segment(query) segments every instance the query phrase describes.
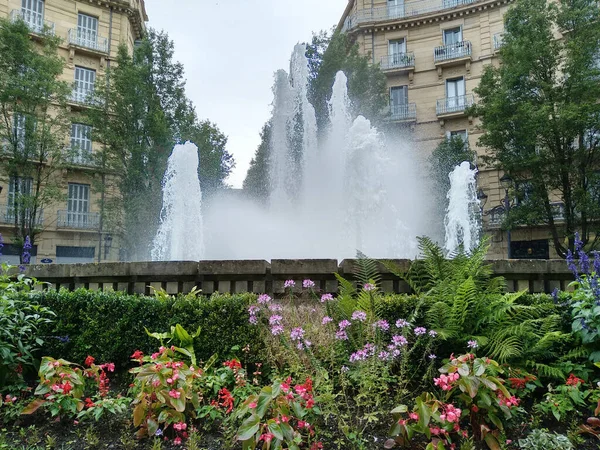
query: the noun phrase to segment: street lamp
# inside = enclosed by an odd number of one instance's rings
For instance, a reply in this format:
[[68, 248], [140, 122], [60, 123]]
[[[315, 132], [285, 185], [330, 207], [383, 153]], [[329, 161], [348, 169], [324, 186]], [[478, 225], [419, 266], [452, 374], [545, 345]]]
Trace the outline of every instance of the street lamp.
[[[513, 180], [509, 175], [505, 173], [499, 180], [502, 187], [505, 191], [504, 204], [504, 212], [507, 217], [511, 207], [510, 203], [509, 190], [512, 186]], [[512, 259], [511, 242], [511, 232], [510, 227], [507, 230], [508, 257], [508, 259]]]
[[486, 204], [488, 199], [488, 195], [486, 194], [485, 193], [482, 188], [479, 188], [478, 192], [477, 193], [477, 200], [479, 201], [481, 208], [482, 213]]

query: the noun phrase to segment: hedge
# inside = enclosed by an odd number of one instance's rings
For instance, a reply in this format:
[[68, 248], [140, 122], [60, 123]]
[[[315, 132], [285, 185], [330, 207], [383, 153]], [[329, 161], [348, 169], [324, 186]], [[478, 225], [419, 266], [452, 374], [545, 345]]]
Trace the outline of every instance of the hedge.
[[247, 345], [251, 348], [249, 358], [261, 351], [261, 346], [257, 327], [250, 326], [248, 319], [248, 306], [257, 297], [252, 294], [233, 295], [217, 294], [207, 297], [179, 297], [162, 300], [153, 297], [135, 296], [119, 293], [95, 292], [82, 289], [72, 292], [64, 290], [35, 293], [30, 295], [30, 300], [48, 307], [57, 314], [54, 322], [39, 331], [45, 342], [42, 353], [80, 363], [90, 354], [99, 362], [114, 362], [118, 367], [125, 368], [131, 365], [129, 357], [137, 349], [147, 353], [155, 351], [160, 342], [146, 335], [145, 328], [152, 332], [165, 332], [178, 323], [190, 331], [195, 331], [199, 325], [203, 329], [194, 344], [198, 360], [206, 360], [216, 352], [221, 359], [230, 356], [235, 345], [242, 349]]

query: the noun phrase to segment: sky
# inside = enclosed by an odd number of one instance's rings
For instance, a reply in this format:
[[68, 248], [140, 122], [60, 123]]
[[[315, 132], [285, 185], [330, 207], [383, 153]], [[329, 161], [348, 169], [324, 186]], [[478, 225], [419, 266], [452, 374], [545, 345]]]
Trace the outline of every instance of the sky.
[[269, 120], [271, 112], [273, 73], [279, 69], [289, 70], [289, 59], [295, 44], [310, 41], [312, 33], [337, 25], [347, 4], [347, 0], [145, 0], [150, 27], [167, 32], [175, 44], [175, 59], [183, 63], [186, 73], [188, 97], [193, 101], [200, 119], [210, 119], [228, 138], [227, 150], [235, 156], [236, 167], [227, 182], [234, 187], [241, 187], [250, 162], [260, 141], [259, 134], [265, 122]]

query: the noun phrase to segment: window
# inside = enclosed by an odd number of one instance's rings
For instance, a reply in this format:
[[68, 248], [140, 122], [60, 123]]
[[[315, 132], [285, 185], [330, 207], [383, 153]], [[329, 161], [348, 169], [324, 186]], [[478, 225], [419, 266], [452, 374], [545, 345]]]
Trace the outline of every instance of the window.
[[44, 0], [22, 0], [21, 13], [24, 21], [33, 31], [38, 32], [43, 31], [44, 25]]
[[21, 220], [18, 213], [20, 211], [27, 207], [27, 203], [28, 197], [30, 197], [32, 192], [33, 178], [11, 177], [9, 181], [7, 200], [6, 219], [6, 223], [15, 223], [16, 220]]
[[392, 115], [397, 116], [407, 116], [409, 112], [408, 97], [408, 86], [399, 86], [390, 88], [390, 99], [391, 111]]
[[75, 163], [82, 164], [89, 163], [92, 152], [92, 144], [91, 135], [92, 127], [82, 124], [73, 123], [71, 133], [71, 146], [72, 156], [71, 161]]
[[455, 131], [451, 131], [447, 132], [447, 138], [451, 140], [452, 139], [460, 138], [467, 148], [468, 144], [468, 134], [467, 130], [457, 130]]
[[19, 150], [23, 151], [25, 147], [26, 137], [26, 117], [21, 114], [15, 114], [13, 118], [13, 137], [16, 144]]
[[[22, 252], [21, 247], [14, 244], [7, 244], [5, 243], [2, 249], [0, 256], [0, 262], [4, 263], [8, 263], [10, 265], [19, 265], [21, 261], [20, 260], [21, 254]], [[35, 264], [37, 257], [37, 245], [33, 245], [29, 252], [31, 256], [30, 261], [31, 264]]]
[[96, 76], [96, 71], [92, 69], [89, 69], [77, 66], [75, 69], [75, 88], [73, 94], [73, 100], [80, 102], [85, 102], [89, 100], [89, 96], [94, 92]]
[[68, 183], [67, 224], [69, 226], [79, 228], [85, 228], [88, 222], [89, 210], [89, 194], [90, 186], [85, 184]]
[[77, 40], [77, 44], [83, 46], [91, 48], [97, 48], [98, 32], [98, 19], [94, 17], [88, 15], [82, 14], [78, 14]]
[[95, 252], [95, 247], [84, 247], [62, 246], [56, 246], [56, 262], [59, 264], [88, 263], [94, 262]]
[[389, 18], [393, 18], [404, 17], [404, 0], [388, 0], [388, 12]]
[[455, 44], [462, 42], [462, 29], [463, 28], [459, 27], [448, 29], [443, 31], [443, 41], [444, 45], [448, 45]]
[[401, 62], [400, 59], [406, 52], [406, 43], [405, 39], [401, 39], [397, 40], [389, 40], [389, 50], [388, 50], [390, 57], [390, 64], [398, 64]]
[[516, 205], [518, 206], [530, 203], [533, 195], [533, 185], [531, 181], [527, 180], [523, 181], [515, 182], [516, 199]]
[[450, 113], [453, 110], [460, 110], [464, 109], [465, 103], [465, 81], [463, 77], [452, 79], [446, 80], [446, 96], [447, 108]]

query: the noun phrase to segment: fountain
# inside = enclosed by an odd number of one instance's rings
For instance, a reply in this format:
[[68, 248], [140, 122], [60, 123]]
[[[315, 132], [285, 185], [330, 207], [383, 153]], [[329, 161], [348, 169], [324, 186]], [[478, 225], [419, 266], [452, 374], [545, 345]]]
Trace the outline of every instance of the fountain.
[[204, 258], [203, 222], [201, 213], [202, 195], [198, 175], [199, 160], [197, 146], [187, 141], [184, 145], [176, 145], [169, 159], [163, 183], [163, 204], [161, 213], [159, 230], [154, 240], [151, 255], [153, 261], [196, 261]]
[[176, 178], [188, 176], [186, 183], [195, 184], [199, 181], [195, 171], [176, 172], [170, 163], [165, 180], [165, 204], [153, 254], [154, 259], [182, 259], [184, 249], [186, 259], [199, 254], [209, 259], [342, 258], [353, 258], [358, 250], [375, 258], [415, 257], [417, 253], [416, 235], [434, 235], [435, 221], [427, 219], [429, 189], [426, 172], [421, 169], [418, 153], [410, 148], [403, 134], [386, 136], [365, 117], [359, 116], [353, 121], [352, 106], [348, 97], [347, 78], [342, 71], [336, 75], [329, 104], [330, 125], [326, 132], [318, 134], [315, 110], [308, 97], [309, 73], [305, 46], [297, 44], [292, 55], [289, 74], [283, 70], [277, 71], [274, 79], [270, 145], [268, 161], [269, 176], [264, 181], [270, 193], [267, 205], [225, 191], [203, 206], [205, 251], [193, 251], [189, 246], [191, 237], [181, 238], [178, 233], [197, 228], [202, 219], [196, 208], [191, 217], [175, 212], [177, 196], [192, 198], [191, 191], [176, 190]]
[[477, 169], [471, 169], [471, 164], [465, 161], [456, 167], [449, 175], [451, 186], [447, 196], [449, 202], [445, 222], [445, 249], [449, 257], [462, 250], [469, 254], [478, 244], [481, 230], [481, 220], [480, 203], [477, 197], [477, 190], [476, 179]]

